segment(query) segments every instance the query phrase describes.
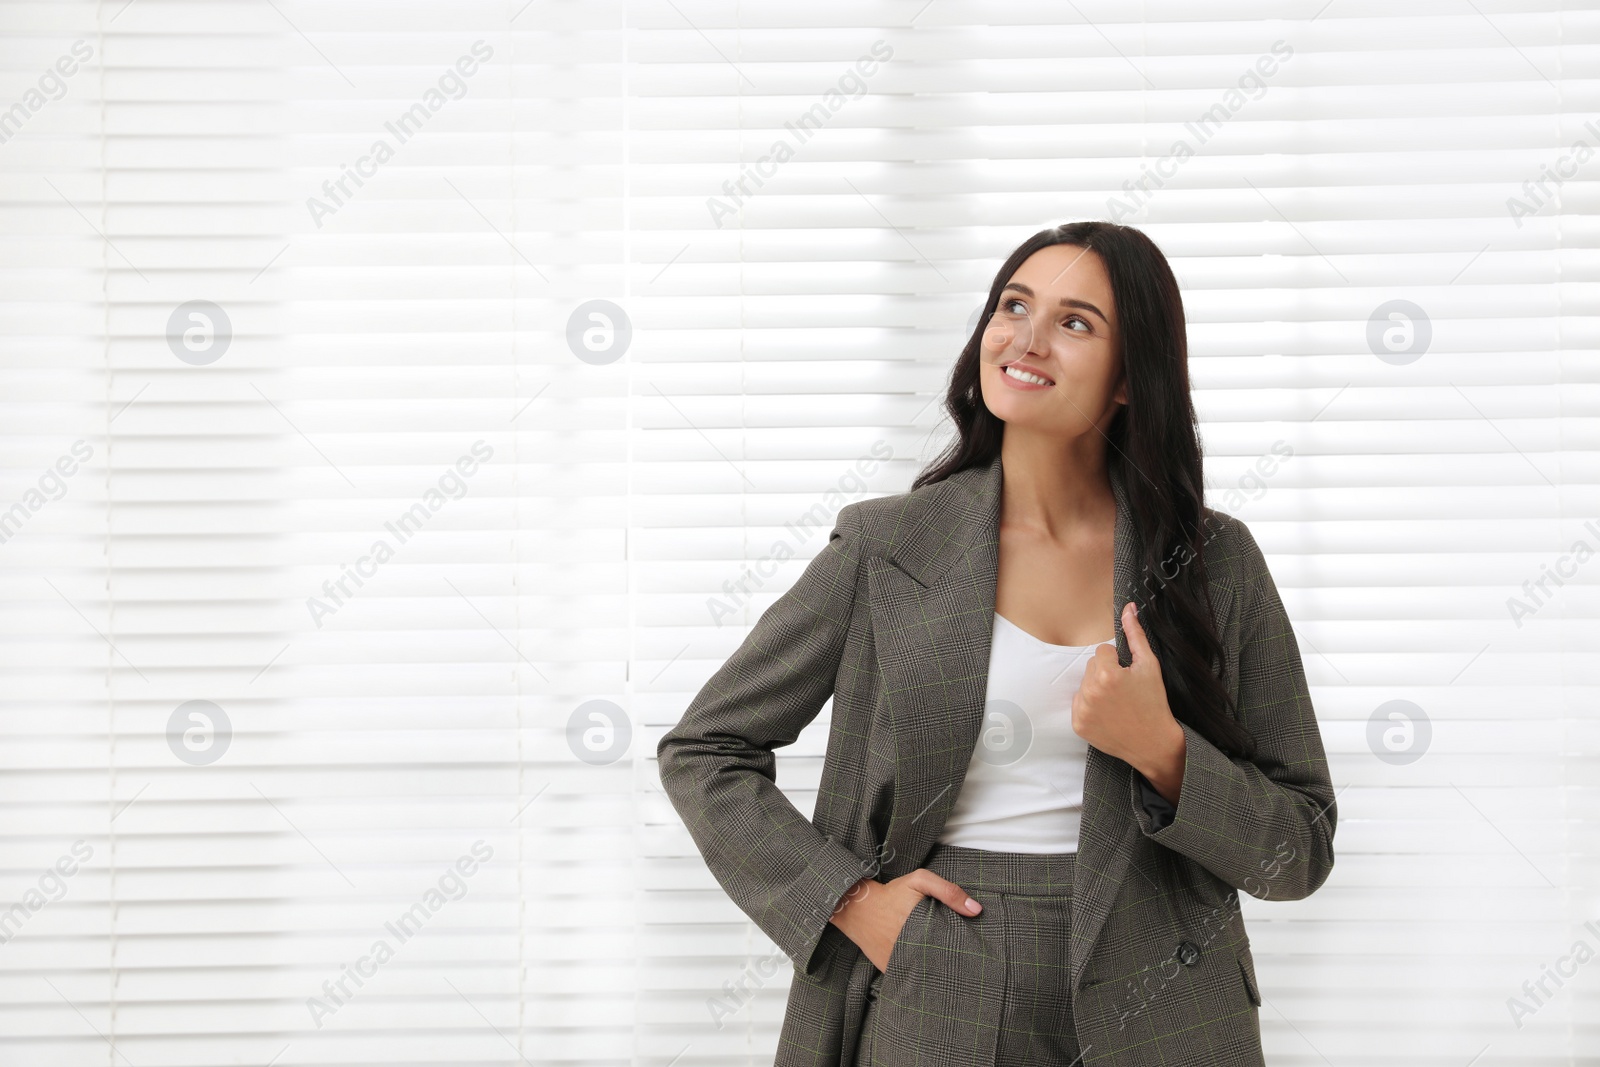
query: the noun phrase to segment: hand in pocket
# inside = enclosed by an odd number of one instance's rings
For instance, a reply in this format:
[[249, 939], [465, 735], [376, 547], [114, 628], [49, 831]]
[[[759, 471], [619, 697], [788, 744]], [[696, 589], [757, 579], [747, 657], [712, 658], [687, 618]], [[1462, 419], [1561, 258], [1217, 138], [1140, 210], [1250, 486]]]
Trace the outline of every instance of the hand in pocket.
[[981, 912], [982, 906], [968, 895], [964, 889], [925, 868], [920, 868], [886, 883], [864, 877], [842, 897], [829, 920], [857, 945], [880, 972], [885, 970], [900, 933], [911, 912], [923, 897], [930, 896], [949, 907], [958, 914], [970, 917]]

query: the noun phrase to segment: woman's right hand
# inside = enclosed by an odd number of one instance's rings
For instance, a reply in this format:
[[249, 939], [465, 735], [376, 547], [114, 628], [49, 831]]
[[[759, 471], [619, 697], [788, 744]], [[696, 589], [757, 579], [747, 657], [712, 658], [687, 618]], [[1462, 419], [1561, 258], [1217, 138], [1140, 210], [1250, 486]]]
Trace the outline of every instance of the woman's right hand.
[[924, 867], [885, 883], [865, 877], [843, 895], [830, 918], [862, 951], [880, 972], [886, 970], [893, 947], [909, 914], [924, 896], [932, 896], [961, 915], [972, 916], [981, 912], [982, 906], [968, 895], [962, 888]]

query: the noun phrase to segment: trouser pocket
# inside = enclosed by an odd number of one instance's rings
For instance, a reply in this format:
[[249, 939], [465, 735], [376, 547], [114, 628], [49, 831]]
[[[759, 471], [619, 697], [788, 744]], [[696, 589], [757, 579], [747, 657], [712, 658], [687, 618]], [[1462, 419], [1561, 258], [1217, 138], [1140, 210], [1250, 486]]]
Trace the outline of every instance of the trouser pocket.
[[913, 909], [899, 935], [870, 1007], [870, 1063], [875, 1067], [919, 1067], [932, 1063], [957, 1067], [986, 1067], [993, 1063], [1006, 979], [999, 896], [978, 897], [985, 908], [976, 918], [958, 915], [937, 899], [927, 896]]

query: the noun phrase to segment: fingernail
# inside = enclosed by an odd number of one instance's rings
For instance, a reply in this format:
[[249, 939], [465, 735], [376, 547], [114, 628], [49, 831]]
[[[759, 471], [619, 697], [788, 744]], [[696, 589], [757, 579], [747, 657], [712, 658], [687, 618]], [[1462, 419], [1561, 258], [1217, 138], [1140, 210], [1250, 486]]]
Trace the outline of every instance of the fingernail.
[[969, 897], [965, 902], [965, 908], [971, 913], [975, 914], [981, 909], [981, 905], [973, 899]]

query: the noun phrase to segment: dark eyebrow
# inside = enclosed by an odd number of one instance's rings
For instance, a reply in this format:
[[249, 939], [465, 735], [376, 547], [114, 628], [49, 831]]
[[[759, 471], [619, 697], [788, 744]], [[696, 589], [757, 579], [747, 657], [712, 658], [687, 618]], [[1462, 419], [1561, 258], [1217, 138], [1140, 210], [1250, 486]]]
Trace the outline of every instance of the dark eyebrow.
[[[1062, 298], [1059, 302], [1061, 306], [1074, 307], [1090, 311], [1099, 317], [1109, 326], [1109, 318], [1097, 307], [1089, 302], [1072, 298]], [[1006, 289], [1015, 289], [1030, 297], [1035, 295], [1031, 289], [1023, 283], [1013, 281], [1007, 283], [1003, 288], [1002, 292]]]

